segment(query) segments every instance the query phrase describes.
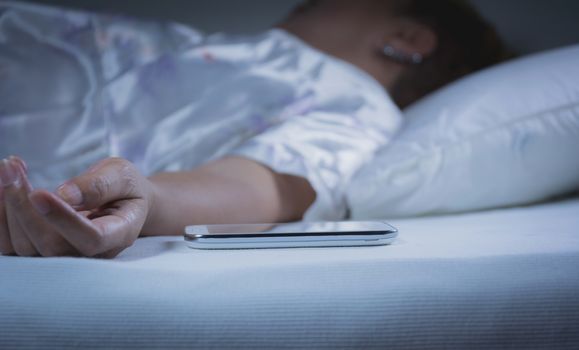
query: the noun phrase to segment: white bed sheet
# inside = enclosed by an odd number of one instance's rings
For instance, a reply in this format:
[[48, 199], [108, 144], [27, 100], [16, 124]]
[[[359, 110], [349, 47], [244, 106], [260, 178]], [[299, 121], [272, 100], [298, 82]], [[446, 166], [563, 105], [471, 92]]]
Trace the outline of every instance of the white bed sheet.
[[78, 258], [36, 258], [0, 257], [0, 348], [262, 348], [391, 348], [410, 349], [433, 348], [579, 348], [579, 198], [540, 205], [451, 216], [398, 220], [391, 222], [400, 229], [399, 239], [394, 245], [379, 247], [201, 251], [188, 249], [180, 237], [142, 238], [113, 261]]

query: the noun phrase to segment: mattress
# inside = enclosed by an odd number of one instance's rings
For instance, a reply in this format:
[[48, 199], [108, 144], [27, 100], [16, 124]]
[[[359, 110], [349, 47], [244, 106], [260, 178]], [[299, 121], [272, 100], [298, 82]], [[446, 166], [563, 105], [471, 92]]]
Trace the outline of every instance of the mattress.
[[400, 231], [399, 239], [390, 246], [366, 247], [204, 251], [189, 249], [179, 237], [142, 238], [115, 259], [0, 257], [0, 348], [385, 348], [410, 349], [579, 348], [579, 197], [539, 205], [457, 215], [391, 221]]

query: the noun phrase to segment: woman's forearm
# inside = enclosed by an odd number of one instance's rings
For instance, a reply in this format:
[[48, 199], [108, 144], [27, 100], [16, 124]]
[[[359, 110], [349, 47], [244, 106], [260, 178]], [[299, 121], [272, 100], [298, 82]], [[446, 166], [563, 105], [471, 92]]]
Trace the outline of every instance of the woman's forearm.
[[193, 224], [235, 223], [283, 222], [300, 219], [315, 198], [315, 192], [306, 180], [300, 177], [279, 174], [254, 161], [239, 157], [229, 157], [205, 165], [190, 171], [158, 174], [149, 178], [152, 189], [150, 210], [141, 235], [182, 235], [185, 226]]

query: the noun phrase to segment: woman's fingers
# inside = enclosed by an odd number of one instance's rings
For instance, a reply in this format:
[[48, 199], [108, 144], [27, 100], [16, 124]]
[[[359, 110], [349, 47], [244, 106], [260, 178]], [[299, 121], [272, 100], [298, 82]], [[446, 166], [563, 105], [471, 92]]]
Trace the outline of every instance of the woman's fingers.
[[15, 156], [11, 156], [10, 155], [9, 160], [21, 168], [24, 173], [27, 173], [27, 166], [25, 162], [19, 157]]
[[112, 257], [133, 243], [138, 236], [147, 215], [149, 201], [140, 193], [144, 191], [142, 177], [130, 162], [120, 159], [108, 159], [98, 164], [88, 172], [70, 181], [59, 189], [59, 196], [43, 190], [33, 190], [27, 178], [26, 165], [18, 158], [0, 161], [0, 253], [25, 256], [40, 255], [44, 256], [73, 255]]
[[[28, 198], [32, 188], [27, 178], [25, 164], [18, 157], [11, 157], [6, 165], [10, 170], [16, 172], [16, 179], [9, 185], [4, 188], [4, 196], [6, 223], [6, 229], [8, 234], [3, 237], [8, 237], [6, 246], [18, 255], [25, 256], [31, 256], [36, 255], [49, 256], [66, 255], [75, 254], [76, 252], [51, 226], [51, 225], [38, 214]], [[9, 174], [12, 178], [14, 174]]]
[[37, 256], [38, 252], [26, 234], [20, 222], [15, 215], [11, 215], [15, 212], [9, 202], [7, 206], [7, 217], [8, 227], [10, 234], [11, 243], [14, 251], [16, 255], [23, 256]]
[[5, 255], [15, 254], [11, 241], [8, 226], [5, 207], [4, 202], [4, 194], [3, 187], [4, 186], [0, 185], [0, 254]]
[[138, 236], [144, 223], [146, 216], [146, 204], [144, 199], [128, 199], [115, 202], [115, 205], [107, 209], [107, 215], [103, 215], [95, 218], [92, 221], [97, 228], [106, 235], [107, 239], [112, 243], [111, 248], [114, 249], [117, 247], [127, 247], [131, 245]]
[[57, 194], [66, 202], [77, 209], [91, 209], [98, 208], [106, 204], [119, 199], [133, 198], [137, 196], [139, 182], [138, 173], [132, 163], [120, 158], [108, 158], [96, 164], [87, 172], [68, 181], [58, 188]]
[[77, 212], [61, 199], [49, 192], [42, 190], [36, 190], [31, 193], [30, 199], [38, 214], [42, 217], [69, 243], [84, 256], [94, 256], [109, 250], [115, 246], [116, 240], [107, 231], [108, 227], [97, 227], [88, 219]]
[[[74, 255], [78, 253], [58, 232], [51, 224], [40, 215], [29, 198], [23, 199], [17, 219], [23, 232], [34, 246], [37, 252], [42, 256], [48, 257], [51, 256]], [[32, 192], [29, 196], [33, 196]]]
[[18, 218], [19, 213], [23, 210], [22, 205], [26, 200], [28, 185], [27, 181], [22, 179], [21, 168], [19, 164], [13, 160], [2, 160], [0, 167], [0, 179], [3, 189], [3, 197], [5, 221], [4, 230], [9, 231], [3, 234], [2, 242], [7, 246], [3, 248], [10, 248], [6, 242], [9, 239], [12, 250], [18, 255], [27, 256], [32, 256], [38, 254], [34, 246], [27, 236]]

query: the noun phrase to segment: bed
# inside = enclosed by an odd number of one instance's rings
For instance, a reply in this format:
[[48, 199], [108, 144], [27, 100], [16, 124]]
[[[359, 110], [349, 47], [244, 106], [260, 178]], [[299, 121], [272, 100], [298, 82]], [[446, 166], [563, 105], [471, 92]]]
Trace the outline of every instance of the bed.
[[579, 345], [579, 199], [574, 197], [544, 204], [468, 214], [396, 220], [391, 222], [400, 229], [400, 237], [393, 245], [377, 247], [325, 248], [207, 251], [189, 249], [180, 237], [143, 238], [112, 261], [80, 258], [42, 258], [0, 257], [0, 348], [341, 348], [454, 349], [475, 348], [576, 349]]
[[[143, 237], [113, 260], [78, 258], [29, 258], [0, 256], [0, 349], [75, 348], [315, 348], [479, 349], [508, 348], [541, 349], [579, 349], [579, 197], [577, 193], [553, 200], [552, 195], [577, 189], [579, 166], [576, 156], [579, 145], [579, 92], [576, 81], [578, 46], [550, 55], [532, 58], [517, 69], [526, 80], [530, 71], [543, 84], [529, 84], [519, 91], [520, 103], [501, 91], [486, 95], [484, 103], [456, 91], [471, 91], [471, 86], [491, 85], [504, 80], [503, 67], [493, 76], [472, 79], [447, 90], [457, 111], [473, 111], [473, 103], [484, 111], [476, 115], [485, 123], [457, 123], [457, 129], [449, 133], [455, 139], [433, 132], [425, 137], [422, 130], [407, 128], [390, 153], [376, 161], [389, 164], [390, 173], [368, 172], [368, 176], [398, 183], [397, 192], [391, 186], [371, 187], [363, 176], [349, 194], [355, 218], [370, 218], [382, 215], [401, 231], [393, 245], [376, 247], [272, 249], [207, 251], [189, 249], [181, 237]], [[404, 177], [409, 157], [422, 159], [417, 150], [439, 150], [457, 140], [464, 144], [470, 135], [488, 130], [500, 130], [502, 135], [526, 135], [513, 152], [504, 152], [514, 141], [491, 134], [488, 139], [477, 136], [468, 148], [479, 153], [445, 153], [446, 169], [469, 169], [471, 175], [426, 172], [419, 177]], [[426, 114], [435, 132], [447, 117], [432, 117], [431, 112], [444, 116], [446, 109], [435, 111], [441, 100], [449, 102], [443, 94], [410, 111], [417, 125]], [[505, 174], [501, 188], [483, 171], [500, 156]], [[477, 188], [468, 197], [452, 176], [476, 178]], [[535, 119], [515, 130], [513, 121], [540, 115], [542, 124], [539, 128]], [[537, 130], [545, 130], [556, 119], [557, 133], [531, 133]], [[500, 1], [474, 1], [489, 10]], [[525, 48], [529, 51], [548, 48], [554, 43], [541, 42], [541, 47]], [[538, 164], [551, 172], [530, 171]], [[556, 74], [544, 68], [548, 59]], [[417, 169], [431, 169], [417, 161]], [[505, 82], [504, 90], [517, 89]], [[514, 171], [535, 176], [523, 178]], [[510, 67], [509, 78], [516, 71]]]

